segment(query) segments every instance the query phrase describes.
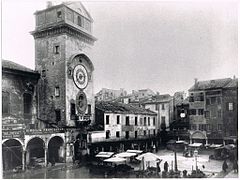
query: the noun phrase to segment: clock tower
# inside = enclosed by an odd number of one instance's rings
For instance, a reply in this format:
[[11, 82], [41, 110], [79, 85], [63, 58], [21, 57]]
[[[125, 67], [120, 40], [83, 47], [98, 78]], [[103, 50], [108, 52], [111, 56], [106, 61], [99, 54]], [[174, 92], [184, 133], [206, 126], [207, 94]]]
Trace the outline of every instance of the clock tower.
[[[81, 147], [73, 149], [82, 149], [75, 154], [84, 154], [86, 150], [87, 138], [86, 126], [89, 124], [94, 122], [94, 112], [95, 106], [93, 88], [93, 77], [94, 67], [92, 61], [92, 48], [96, 39], [92, 34], [92, 28], [93, 20], [92, 18], [81, 2], [66, 2], [54, 6], [49, 2], [46, 9], [35, 12], [36, 22], [35, 30], [31, 33], [35, 40], [35, 68], [41, 75], [37, 90], [38, 104], [38, 119], [43, 122], [48, 127], [55, 127], [65, 129], [66, 135], [66, 145], [72, 144], [78, 141]], [[68, 146], [67, 155], [71, 153]]]

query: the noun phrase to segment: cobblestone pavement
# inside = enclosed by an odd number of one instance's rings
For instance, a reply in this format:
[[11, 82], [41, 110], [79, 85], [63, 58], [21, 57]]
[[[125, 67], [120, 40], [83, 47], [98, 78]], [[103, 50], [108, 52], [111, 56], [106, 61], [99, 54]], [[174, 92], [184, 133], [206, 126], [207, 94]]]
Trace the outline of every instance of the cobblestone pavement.
[[[104, 178], [104, 174], [94, 175], [90, 173], [89, 169], [84, 166], [77, 168], [73, 168], [73, 166], [70, 162], [69, 164], [57, 164], [53, 167], [44, 168], [32, 170], [27, 170], [26, 172], [16, 173], [5, 173], [3, 177], [7, 179], [37, 179], [35, 178], [42, 179], [70, 179], [77, 178], [75, 179], [84, 178]], [[197, 164], [199, 169], [200, 169], [208, 175], [208, 177], [217, 178], [237, 178], [238, 174], [233, 172], [231, 169], [231, 165], [228, 161], [229, 168], [227, 173], [222, 172], [222, 165], [223, 161], [209, 160], [210, 150], [205, 152], [200, 152], [198, 158], [198, 162]], [[193, 157], [189, 158], [183, 157], [182, 153], [177, 153], [178, 170], [182, 171], [187, 170], [190, 174], [193, 168], [194, 170], [196, 165]], [[169, 163], [169, 169], [174, 168], [174, 164], [171, 165], [174, 160], [174, 152], [167, 150], [159, 150], [156, 154], [160, 156], [162, 160], [160, 166], [162, 171], [165, 160]], [[204, 164], [205, 168], [202, 167]]]
[[[208, 150], [209, 151], [204, 151], [200, 152], [197, 158], [197, 164], [198, 168], [210, 177], [228, 177], [226, 172], [225, 175], [222, 171], [222, 167], [223, 161], [221, 160], [211, 160], [209, 159], [209, 155], [212, 154], [212, 151]], [[195, 157], [184, 157], [182, 153], [177, 153], [177, 160], [178, 170], [182, 171], [186, 169], [189, 174], [191, 171], [196, 169], [196, 164]], [[156, 153], [156, 154], [162, 158], [162, 161], [160, 165], [162, 171], [163, 170], [164, 162], [167, 161], [170, 169], [173, 168], [174, 170], [174, 155], [173, 151], [167, 150], [161, 150]], [[229, 166], [229, 171], [227, 172], [230, 172], [232, 166], [230, 162], [227, 162]], [[234, 173], [234, 177], [238, 175], [237, 174], [235, 175]], [[204, 169], [203, 167], [204, 164]]]

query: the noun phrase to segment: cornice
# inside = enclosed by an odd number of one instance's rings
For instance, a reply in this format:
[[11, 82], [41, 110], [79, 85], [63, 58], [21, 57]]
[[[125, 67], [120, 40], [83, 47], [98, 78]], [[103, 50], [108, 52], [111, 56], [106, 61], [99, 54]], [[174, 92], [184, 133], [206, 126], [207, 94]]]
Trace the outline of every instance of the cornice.
[[30, 32], [34, 37], [34, 39], [40, 38], [48, 36], [52, 36], [66, 33], [72, 36], [74, 36], [91, 45], [95, 44], [94, 43], [97, 39], [93, 36], [72, 26], [67, 24], [59, 24], [61, 25], [56, 25], [58, 26], [44, 28], [40, 30], [37, 30]]

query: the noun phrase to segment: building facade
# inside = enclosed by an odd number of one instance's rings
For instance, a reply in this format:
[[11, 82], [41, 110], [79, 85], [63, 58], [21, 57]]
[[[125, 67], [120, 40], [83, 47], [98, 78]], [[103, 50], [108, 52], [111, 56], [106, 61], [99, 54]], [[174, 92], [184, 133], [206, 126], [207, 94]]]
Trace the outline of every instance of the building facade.
[[2, 60], [2, 99], [3, 97], [2, 106], [2, 144], [3, 170], [5, 171], [15, 169], [24, 169], [31, 165], [33, 158], [42, 160], [42, 164], [46, 166], [48, 162], [52, 160], [50, 157], [54, 158], [56, 162], [64, 162], [65, 156], [65, 134], [63, 129], [45, 129], [45, 123], [37, 119], [37, 108], [38, 98], [36, 98], [37, 92], [37, 84], [40, 77], [40, 74], [32, 70], [10, 61]]
[[120, 97], [126, 96], [127, 95], [127, 91], [125, 91], [125, 90], [121, 88], [120, 90], [116, 90], [104, 88], [101, 89], [103, 90], [101, 90], [97, 93], [95, 97], [96, 101], [110, 101]]
[[32, 34], [35, 41], [35, 71], [9, 61], [2, 61], [2, 95], [3, 99], [2, 104], [2, 124], [3, 170], [22, 169], [33, 165], [36, 159], [41, 162], [43, 166], [47, 166], [49, 162], [56, 163], [71, 161], [74, 158], [79, 160], [87, 154], [87, 132], [86, 128], [89, 124], [94, 123], [95, 111], [95, 101], [93, 91], [93, 75], [94, 67], [91, 59], [93, 43], [97, 40], [92, 34], [92, 18], [83, 5], [79, 2], [67, 2], [54, 6], [49, 3], [47, 9], [35, 12], [36, 22], [36, 27]]
[[145, 109], [148, 109], [156, 113], [157, 113], [157, 127], [159, 131], [164, 128], [167, 128], [165, 129], [169, 130], [170, 125], [173, 120], [173, 97], [168, 94], [164, 94], [166, 95], [159, 95], [153, 96], [149, 99], [141, 103]]
[[114, 152], [127, 150], [128, 149], [144, 149], [149, 148], [155, 144], [156, 146], [156, 137], [157, 133], [156, 124], [156, 113], [152, 112], [152, 111], [126, 104], [114, 102], [106, 102], [102, 101], [96, 103], [96, 124], [101, 125], [102, 128], [97, 131], [93, 131], [89, 132], [89, 148], [92, 154], [101, 151], [114, 151]]
[[[190, 134], [190, 141], [202, 142], [206, 144], [211, 143], [226, 143], [225, 138], [227, 135], [227, 133], [231, 131], [235, 138], [232, 138], [232, 142], [237, 140], [236, 132], [237, 134], [237, 126], [235, 126], [237, 123], [237, 86], [236, 79], [227, 78], [225, 79], [220, 79], [205, 81], [198, 81], [196, 80], [194, 85], [189, 89], [189, 100]], [[228, 126], [225, 126], [228, 119], [235, 128], [232, 128], [230, 131]]]

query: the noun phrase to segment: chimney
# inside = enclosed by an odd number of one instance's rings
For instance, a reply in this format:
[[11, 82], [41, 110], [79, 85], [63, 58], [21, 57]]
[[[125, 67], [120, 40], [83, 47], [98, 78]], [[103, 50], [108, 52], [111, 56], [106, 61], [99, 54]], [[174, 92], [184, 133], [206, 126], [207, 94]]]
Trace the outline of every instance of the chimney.
[[53, 5], [52, 1], [47, 1], [47, 8], [49, 8], [53, 6]]
[[196, 78], [194, 78], [194, 87], [197, 88], [198, 84], [198, 79]]

